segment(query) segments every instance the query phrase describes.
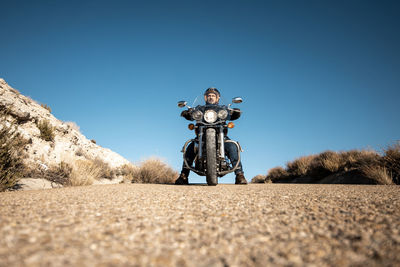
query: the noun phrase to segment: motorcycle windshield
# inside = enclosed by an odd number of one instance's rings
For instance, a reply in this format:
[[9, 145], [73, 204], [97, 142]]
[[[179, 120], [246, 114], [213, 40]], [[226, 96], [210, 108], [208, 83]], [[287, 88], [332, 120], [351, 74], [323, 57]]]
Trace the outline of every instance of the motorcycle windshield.
[[[197, 106], [202, 106], [206, 104], [204, 97], [205, 96], [201, 94], [201, 95], [196, 96], [192, 103], [191, 107], [194, 108]], [[219, 100], [218, 105], [225, 106], [223, 105], [228, 106], [231, 102], [225, 100], [227, 99], [222, 96], [221, 96]], [[190, 103], [189, 100], [188, 103]]]

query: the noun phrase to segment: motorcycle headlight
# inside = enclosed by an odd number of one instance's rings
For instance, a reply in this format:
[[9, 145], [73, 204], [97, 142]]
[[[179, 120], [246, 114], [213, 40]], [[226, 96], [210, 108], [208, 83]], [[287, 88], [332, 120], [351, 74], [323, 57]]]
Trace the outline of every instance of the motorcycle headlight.
[[218, 118], [224, 120], [222, 119], [226, 119], [228, 115], [228, 114], [227, 110], [223, 109], [219, 111], [218, 112]]
[[201, 120], [203, 115], [201, 111], [197, 110], [195, 110], [192, 114], [192, 118], [197, 121]]
[[204, 115], [204, 120], [209, 123], [214, 123], [217, 119], [217, 113], [213, 110], [207, 110]]

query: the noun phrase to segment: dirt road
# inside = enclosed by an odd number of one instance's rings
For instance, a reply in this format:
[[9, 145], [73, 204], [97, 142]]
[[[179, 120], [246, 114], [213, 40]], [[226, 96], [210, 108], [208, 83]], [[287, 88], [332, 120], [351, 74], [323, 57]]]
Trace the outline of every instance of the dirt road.
[[195, 185], [187, 186], [134, 184], [128, 185], [120, 184], [28, 191], [0, 193], [0, 266], [60, 266], [64, 265], [97, 266], [125, 265], [130, 266], [248, 266], [288, 265], [293, 266], [391, 266], [400, 265], [400, 186], [299, 185], [287, 184], [254, 184], [246, 186], [220, 185], [213, 187]]

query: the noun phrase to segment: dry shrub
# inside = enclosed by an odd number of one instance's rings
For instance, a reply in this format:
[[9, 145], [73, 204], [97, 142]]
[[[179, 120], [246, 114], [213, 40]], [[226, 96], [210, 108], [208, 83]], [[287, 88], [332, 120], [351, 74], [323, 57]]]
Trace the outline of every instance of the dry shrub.
[[343, 170], [346, 171], [355, 169], [359, 169], [363, 166], [374, 164], [375, 164], [381, 160], [381, 159], [380, 155], [376, 152], [371, 150], [349, 150], [351, 151], [343, 152], [341, 154], [343, 165]]
[[138, 167], [130, 163], [129, 164], [125, 164], [120, 167], [118, 171], [119, 171], [119, 174], [123, 176], [125, 181], [129, 181], [132, 182], [137, 171]]
[[276, 167], [269, 170], [267, 175], [266, 177], [266, 181], [272, 181], [283, 178], [287, 178], [289, 175], [289, 174], [284, 168], [280, 167]]
[[376, 166], [370, 166], [366, 165], [361, 167], [361, 170], [364, 175], [369, 178], [373, 180], [378, 184], [387, 185], [393, 185], [394, 183], [392, 177], [392, 176], [387, 169], [387, 168], [380, 166], [374, 165]]
[[47, 110], [51, 113], [52, 111], [50, 107], [46, 104], [40, 104], [41, 107]]
[[178, 176], [178, 172], [177, 172], [171, 168], [165, 163], [159, 159], [155, 158], [151, 158], [141, 163], [139, 167], [133, 170], [132, 177], [133, 177], [132, 182], [135, 183], [145, 183], [166, 184], [173, 184]]
[[61, 162], [60, 164], [51, 166], [45, 171], [43, 173], [42, 177], [52, 182], [64, 185], [67, 185], [69, 182], [71, 174], [73, 169], [71, 165], [65, 162]]
[[68, 121], [64, 123], [70, 127], [70, 128], [75, 130], [79, 132], [80, 131], [80, 127], [74, 122], [70, 121]]
[[336, 152], [331, 151], [327, 151], [322, 153], [314, 160], [318, 159], [322, 167], [332, 173], [336, 172], [343, 166], [342, 157]]
[[310, 168], [310, 165], [313, 160], [316, 157], [313, 155], [309, 156], [305, 156], [298, 158], [291, 162], [289, 162], [285, 165], [287, 166], [286, 171], [292, 176], [302, 176], [307, 174]]
[[313, 177], [321, 177], [321, 178], [336, 172], [343, 166], [342, 158], [338, 153], [331, 151], [326, 151], [314, 156], [314, 157], [310, 164], [309, 169], [308, 175], [312, 176]]
[[336, 173], [344, 173], [353, 171], [357, 171], [366, 177], [376, 181], [377, 184], [393, 184], [393, 182], [399, 184], [400, 176], [400, 144], [388, 147], [385, 151], [384, 156], [382, 156], [375, 151], [371, 150], [353, 150], [342, 152], [326, 151], [316, 155], [301, 157], [292, 162], [288, 162], [286, 170], [280, 167], [269, 170], [266, 180], [277, 181], [293, 181], [294, 178], [301, 177], [309, 177], [314, 182]]
[[100, 177], [101, 178], [111, 179], [115, 178], [116, 173], [115, 172], [110, 166], [110, 165], [99, 158], [95, 158], [93, 161], [94, 165], [101, 170]]
[[400, 144], [394, 144], [396, 145], [390, 146], [385, 150], [384, 151], [383, 161], [385, 166], [391, 171], [393, 180], [396, 184], [400, 184]]
[[109, 165], [100, 159], [90, 160], [92, 159], [82, 159], [76, 160], [70, 156], [64, 155], [63, 160], [60, 164], [50, 165], [47, 169], [46, 165], [39, 165], [25, 172], [24, 176], [26, 177], [43, 178], [56, 183], [69, 186], [91, 185], [96, 180], [103, 178], [112, 179], [116, 175]]
[[91, 185], [94, 181], [99, 179], [100, 177], [101, 179], [102, 171], [103, 171], [101, 167], [90, 160], [76, 160], [72, 165], [72, 169], [69, 180], [67, 185], [72, 186]]
[[251, 183], [265, 183], [266, 177], [266, 175], [256, 175], [256, 176], [252, 178]]
[[[15, 186], [18, 182], [21, 177], [25, 167], [22, 160], [23, 149], [27, 142], [16, 130], [15, 125], [6, 126], [6, 125], [2, 123], [0, 131], [0, 191], [4, 191]], [[0, 118], [2, 120], [5, 118], [4, 113]]]
[[48, 141], [53, 141], [54, 139], [54, 129], [51, 125], [48, 120], [44, 120], [40, 122], [37, 125], [40, 131], [40, 136], [43, 140]]
[[80, 147], [75, 151], [75, 155], [77, 156], [81, 156], [84, 157], [85, 155], [85, 154], [84, 150]]

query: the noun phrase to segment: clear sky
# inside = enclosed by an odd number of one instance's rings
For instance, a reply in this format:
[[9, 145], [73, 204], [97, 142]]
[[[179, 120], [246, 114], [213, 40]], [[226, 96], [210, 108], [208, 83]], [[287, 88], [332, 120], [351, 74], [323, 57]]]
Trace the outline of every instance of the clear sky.
[[[80, 127], [82, 133], [102, 146], [112, 149], [134, 163], [154, 155], [163, 158], [175, 169], [180, 170], [182, 160], [181, 147], [194, 134], [187, 129], [188, 122], [179, 115], [182, 110], [177, 107], [177, 101], [184, 100], [191, 102], [208, 87], [217, 87], [227, 101], [236, 96], [241, 96], [245, 101], [237, 106], [244, 112], [229, 135], [243, 146], [242, 162], [248, 180], [258, 174], [266, 174], [268, 169], [285, 163], [297, 157], [329, 150], [372, 149], [380, 150], [400, 139], [399, 99], [400, 95], [400, 1], [217, 1], [38, 1], [0, 0], [0, 76], [22, 93], [50, 106], [55, 116], [64, 121], [75, 121]], [[222, 183], [234, 182], [234, 174], [221, 178]], [[205, 182], [205, 178], [192, 175], [191, 182]]]

